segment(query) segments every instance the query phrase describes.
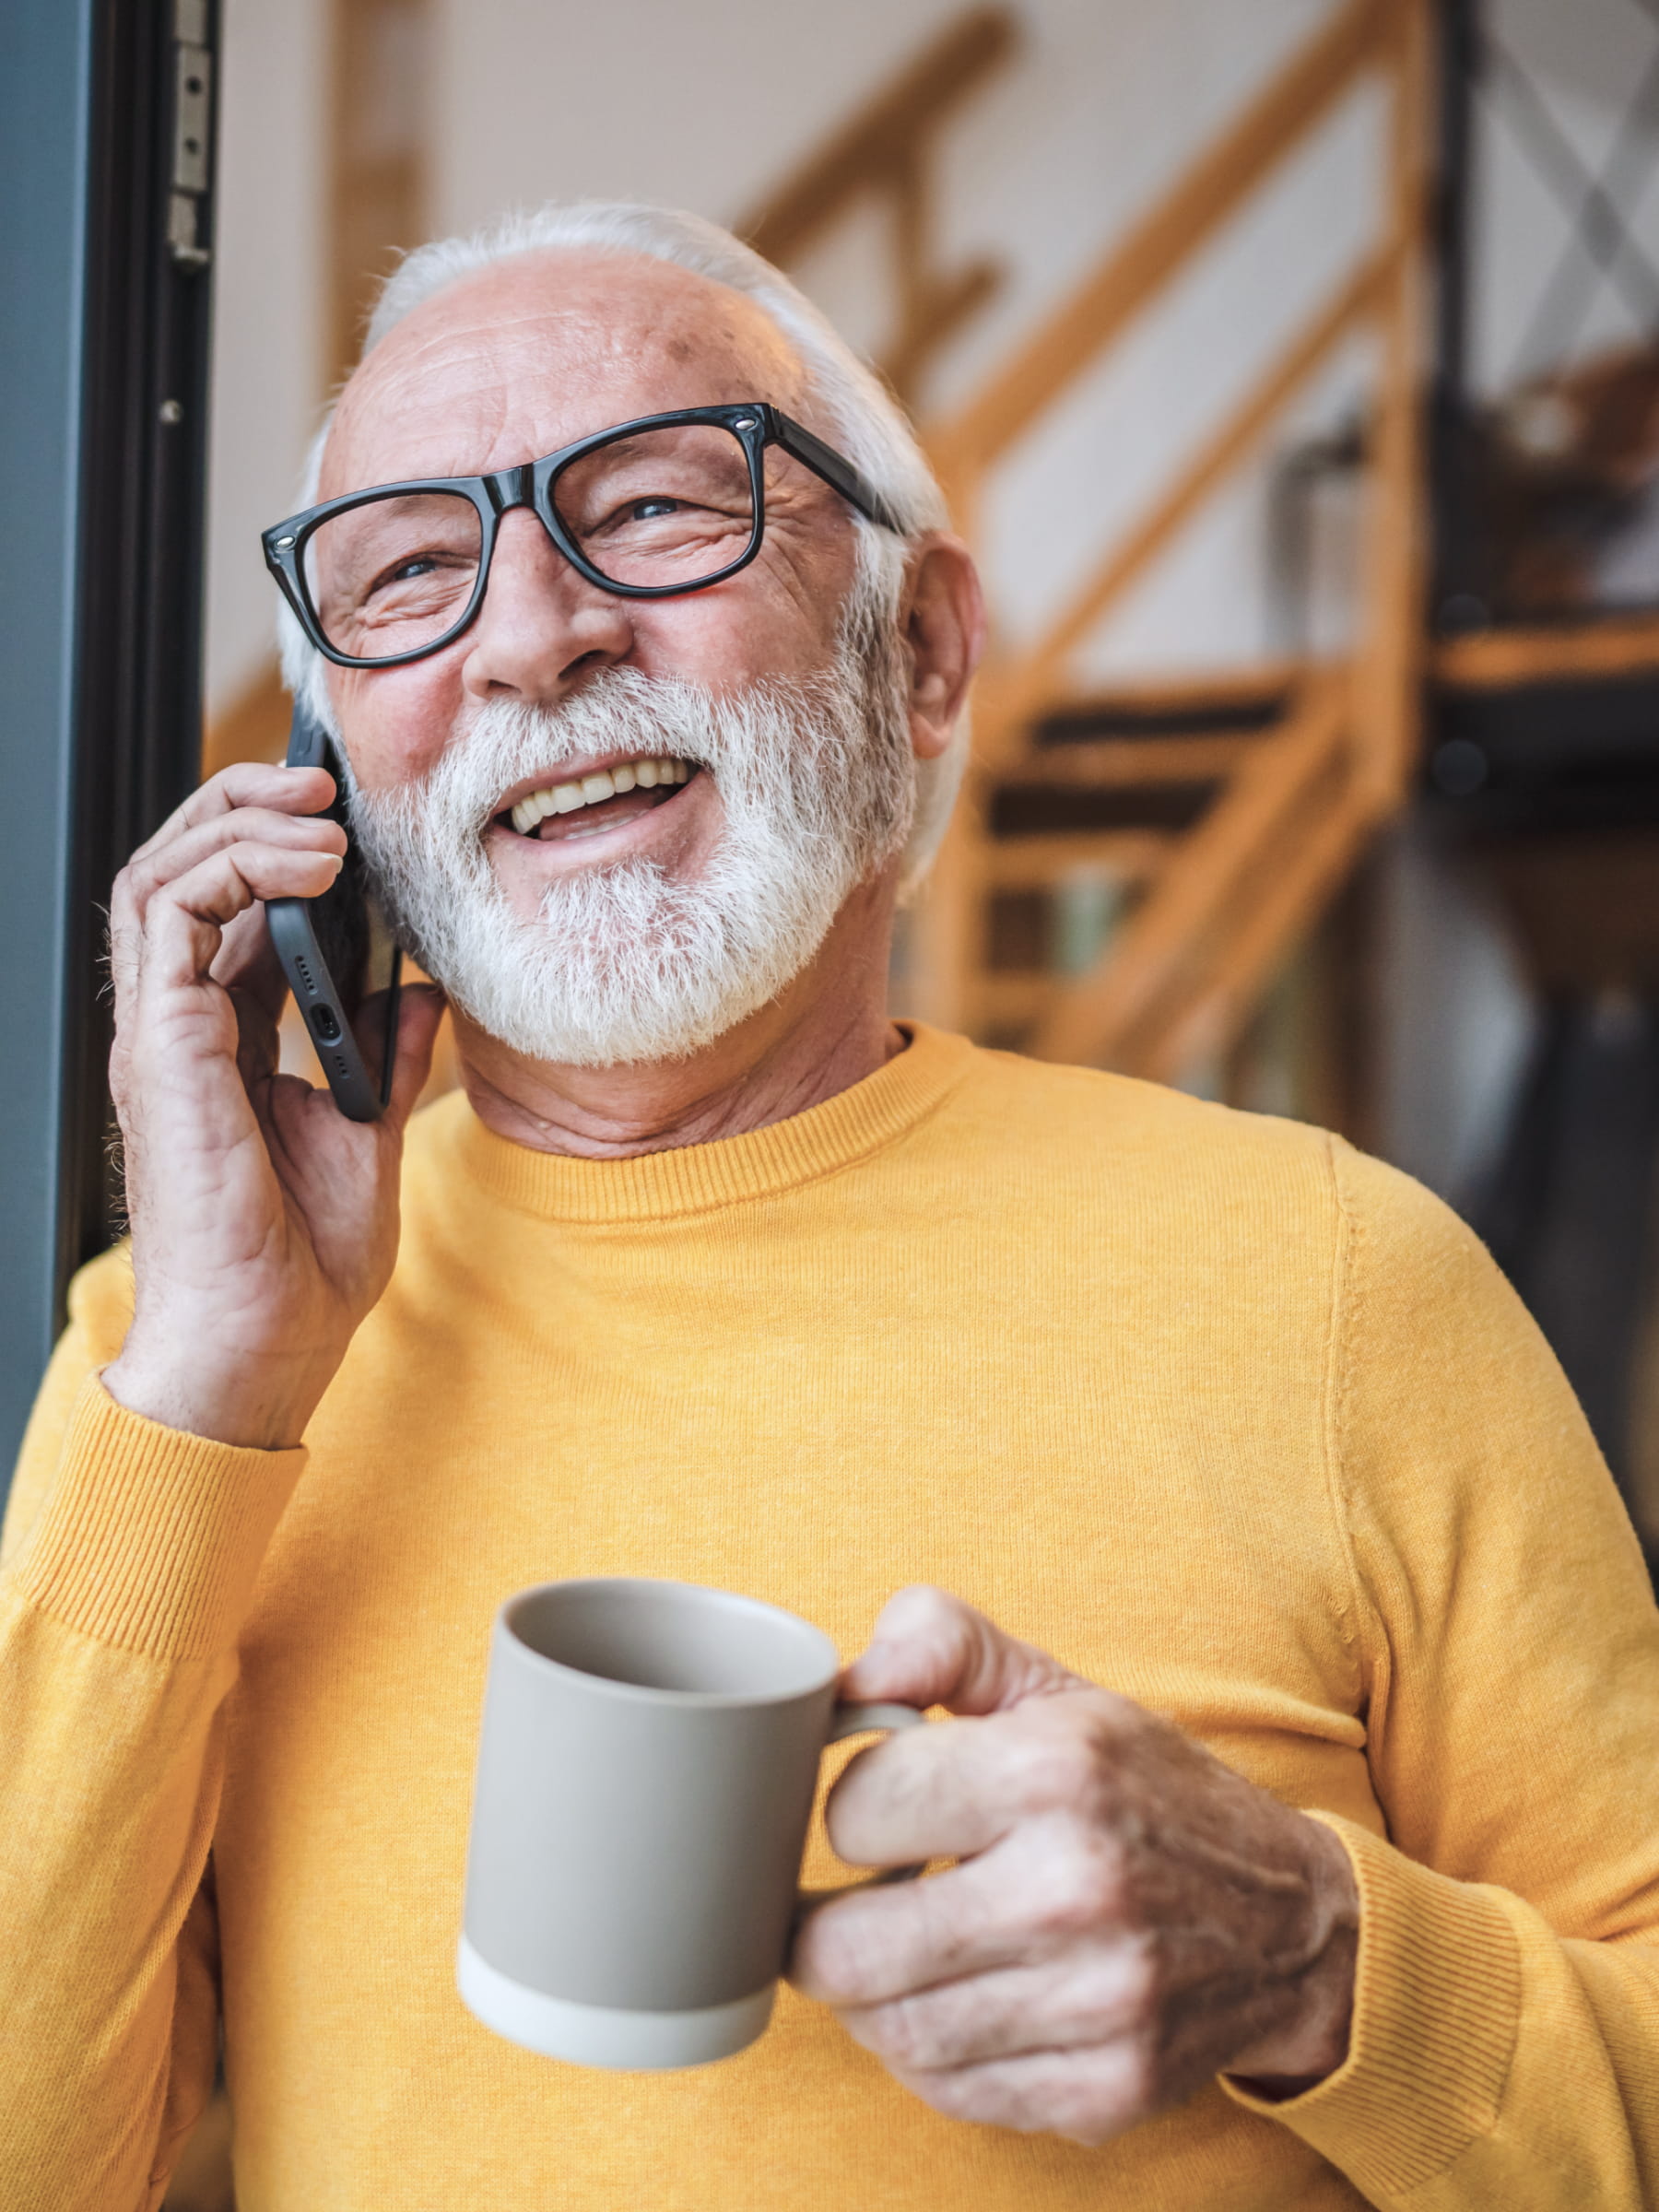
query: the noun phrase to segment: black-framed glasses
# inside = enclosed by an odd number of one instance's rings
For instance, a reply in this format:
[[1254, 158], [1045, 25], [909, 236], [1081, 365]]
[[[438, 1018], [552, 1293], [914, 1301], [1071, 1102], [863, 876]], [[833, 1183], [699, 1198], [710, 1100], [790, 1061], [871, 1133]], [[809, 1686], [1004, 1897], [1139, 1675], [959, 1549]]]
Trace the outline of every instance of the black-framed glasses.
[[592, 584], [624, 597], [656, 598], [702, 590], [742, 571], [759, 553], [765, 529], [765, 449], [773, 444], [793, 456], [872, 521], [892, 530], [900, 525], [861, 472], [799, 424], [767, 403], [742, 403], [662, 413], [613, 426], [523, 465], [477, 476], [418, 479], [367, 488], [310, 509], [262, 533], [265, 560], [311, 641], [332, 663], [347, 667], [392, 666], [439, 651], [473, 622], [483, 601], [500, 518], [516, 507], [531, 508], [563, 557]]

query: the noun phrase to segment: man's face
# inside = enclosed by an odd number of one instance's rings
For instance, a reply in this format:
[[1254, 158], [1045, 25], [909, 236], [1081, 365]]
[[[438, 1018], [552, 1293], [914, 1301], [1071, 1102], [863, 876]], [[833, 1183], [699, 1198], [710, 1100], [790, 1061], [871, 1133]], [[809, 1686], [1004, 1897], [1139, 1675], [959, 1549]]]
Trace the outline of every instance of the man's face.
[[[414, 312], [376, 348], [345, 392], [324, 456], [319, 498], [406, 477], [483, 472], [523, 463], [623, 419], [680, 407], [764, 398], [813, 420], [798, 366], [771, 323], [746, 300], [693, 274], [641, 257], [573, 252], [523, 258], [456, 285]], [[811, 678], [829, 669], [854, 565], [853, 524], [839, 498], [792, 459], [769, 452], [765, 541], [754, 563], [726, 582], [680, 598], [629, 602], [603, 593], [576, 575], [526, 510], [502, 520], [484, 606], [473, 627], [440, 653], [406, 666], [375, 671], [328, 670], [330, 690], [359, 788], [371, 796], [418, 782], [488, 707], [558, 708], [608, 668], [683, 680], [724, 698], [768, 679]], [[515, 830], [506, 811], [539, 782], [534, 771], [505, 788], [485, 840], [492, 873], [515, 914], [531, 920], [559, 881], [629, 860], [648, 862], [667, 879], [697, 880], [720, 847], [723, 816], [717, 779], [704, 774], [547, 819], [533, 838]], [[614, 747], [597, 758], [559, 762], [559, 783], [619, 765]]]

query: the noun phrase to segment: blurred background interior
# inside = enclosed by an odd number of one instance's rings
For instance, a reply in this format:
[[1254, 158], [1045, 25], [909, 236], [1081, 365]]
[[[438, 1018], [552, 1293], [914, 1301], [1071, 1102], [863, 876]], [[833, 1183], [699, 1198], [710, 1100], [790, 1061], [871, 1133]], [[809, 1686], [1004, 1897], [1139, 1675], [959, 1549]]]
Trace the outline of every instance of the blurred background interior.
[[[952, 0], [149, 0], [133, 11], [169, 49], [152, 79], [159, 135], [200, 132], [200, 162], [169, 202], [176, 321], [212, 309], [202, 693], [206, 766], [281, 752], [287, 730], [257, 530], [288, 510], [321, 404], [354, 357], [367, 297], [400, 249], [552, 195], [642, 196], [685, 205], [734, 226], [785, 267], [877, 363], [913, 413], [986, 571], [996, 624], [959, 826], [895, 959], [895, 1006], [1013, 1049], [1147, 1075], [1241, 1106], [1322, 1122], [1422, 1178], [1485, 1235], [1558, 1348], [1651, 1549], [1659, 1539], [1659, 0], [1018, 0], [981, 7]], [[75, 1040], [80, 1121], [56, 1154], [53, 1279], [109, 1233], [94, 1050]], [[96, 1042], [98, 1013], [70, 951], [64, 1018]], [[209, 2146], [173, 2203], [225, 2201]], [[122, 800], [140, 830], [184, 770]]]

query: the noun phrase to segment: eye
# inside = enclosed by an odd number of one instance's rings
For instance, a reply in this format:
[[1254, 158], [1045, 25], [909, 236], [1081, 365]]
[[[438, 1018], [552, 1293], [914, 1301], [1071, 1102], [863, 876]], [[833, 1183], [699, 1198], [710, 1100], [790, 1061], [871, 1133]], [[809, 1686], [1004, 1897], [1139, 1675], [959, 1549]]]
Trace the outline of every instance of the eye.
[[625, 512], [629, 520], [650, 520], [684, 511], [687, 503], [665, 495], [653, 495], [629, 502]]

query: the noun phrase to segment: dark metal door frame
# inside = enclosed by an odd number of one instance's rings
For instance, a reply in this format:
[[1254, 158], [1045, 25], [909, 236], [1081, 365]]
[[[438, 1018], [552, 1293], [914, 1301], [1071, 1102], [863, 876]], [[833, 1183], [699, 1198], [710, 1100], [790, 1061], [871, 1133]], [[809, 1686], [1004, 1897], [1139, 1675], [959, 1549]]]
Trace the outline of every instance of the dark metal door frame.
[[58, 1326], [69, 1274], [108, 1241], [113, 1219], [105, 1074], [110, 1025], [102, 973], [102, 907], [116, 869], [197, 779], [200, 748], [202, 582], [211, 286], [217, 0], [8, 0], [0, 46], [0, 257], [6, 312], [0, 319], [0, 430], [9, 509], [0, 574], [6, 616], [0, 641], [10, 856], [0, 881], [5, 1054], [0, 1060], [0, 1253], [6, 1325], [0, 1339], [0, 1484]]

